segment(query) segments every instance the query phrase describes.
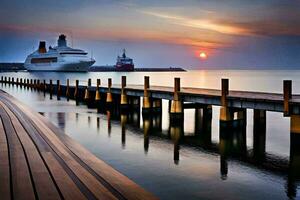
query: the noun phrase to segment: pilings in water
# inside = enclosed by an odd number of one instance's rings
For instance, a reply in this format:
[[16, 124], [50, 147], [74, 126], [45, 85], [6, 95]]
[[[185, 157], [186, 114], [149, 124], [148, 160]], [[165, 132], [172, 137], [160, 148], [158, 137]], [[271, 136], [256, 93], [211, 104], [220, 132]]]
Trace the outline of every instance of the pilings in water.
[[112, 83], [112, 79], [110, 78], [108, 78], [108, 89], [106, 95], [106, 108], [109, 110], [111, 110], [113, 101], [113, 97], [111, 91]]
[[195, 135], [198, 136], [199, 136], [200, 140], [203, 145], [210, 145], [211, 143], [211, 133], [212, 115], [212, 106], [210, 105], [202, 105], [200, 108], [196, 107], [195, 110]]
[[120, 105], [121, 110], [123, 111], [127, 109], [128, 109], [128, 102], [126, 90], [125, 87], [126, 89], [126, 76], [122, 76], [121, 79], [121, 90]]
[[78, 105], [79, 95], [79, 80], [76, 80], [75, 83], [74, 94], [74, 98], [76, 102], [76, 105]]
[[182, 103], [180, 95], [180, 78], [175, 78], [174, 81], [174, 88], [173, 99], [171, 103], [170, 114], [170, 119], [171, 123], [173, 122], [182, 121], [183, 119], [183, 110]]
[[100, 113], [101, 111], [101, 105], [102, 107], [101, 102], [102, 100], [101, 95], [99, 89], [99, 88], [101, 84], [101, 80], [99, 79], [97, 79], [96, 87], [95, 96], [95, 105], [97, 109], [97, 112]]
[[89, 91], [91, 87], [91, 79], [88, 79], [87, 87], [85, 88], [84, 97], [85, 98], [83, 98], [89, 108], [90, 108], [94, 105], [92, 105], [93, 99], [91, 96], [90, 91]]
[[265, 159], [266, 145], [266, 111], [264, 110], [254, 110], [253, 117], [253, 156], [255, 160], [259, 162]]
[[53, 86], [52, 79], [50, 79], [49, 85], [49, 89], [50, 99], [52, 99], [53, 91]]
[[56, 89], [57, 100], [60, 100], [61, 92], [60, 80], [57, 80]]
[[289, 116], [290, 114], [290, 106], [289, 101], [292, 97], [292, 81], [290, 80], [284, 80], [283, 83], [283, 94], [284, 102], [284, 106], [283, 113], [284, 111], [284, 116]]
[[66, 94], [65, 94], [67, 98], [67, 101], [69, 101], [70, 97], [70, 81], [68, 78], [66, 81]]
[[144, 91], [143, 100], [142, 113], [145, 114], [149, 114], [151, 112], [152, 106], [151, 102], [149, 89], [150, 87], [150, 80], [149, 76], [145, 76], [144, 79]]

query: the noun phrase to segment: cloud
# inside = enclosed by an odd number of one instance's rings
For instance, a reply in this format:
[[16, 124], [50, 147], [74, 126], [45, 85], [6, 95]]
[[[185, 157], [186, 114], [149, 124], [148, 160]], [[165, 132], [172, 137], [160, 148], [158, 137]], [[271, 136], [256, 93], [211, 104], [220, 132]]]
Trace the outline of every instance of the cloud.
[[227, 24], [223, 23], [218, 23], [211, 20], [205, 19], [194, 19], [182, 16], [174, 15], [152, 11], [145, 11], [143, 10], [139, 12], [149, 15], [168, 20], [169, 22], [170, 23], [193, 28], [210, 31], [214, 31], [219, 33], [233, 35], [252, 35], [252, 34], [251, 30], [246, 28], [247, 27], [241, 27]]
[[[265, 11], [265, 16], [260, 16], [261, 14], [254, 13], [256, 12], [251, 12], [253, 16], [246, 19], [244, 19], [241, 15], [240, 19], [230, 16], [230, 14], [227, 16], [223, 16], [220, 14], [211, 12], [214, 16], [209, 15], [197, 18], [193, 17], [186, 16], [157, 11], [149, 10], [139, 10], [138, 12], [142, 13], [146, 15], [151, 16], [162, 19], [171, 24], [198, 29], [206, 31], [214, 32], [227, 35], [238, 36], [269, 36], [292, 35], [296, 35], [300, 36], [300, 12], [293, 12], [289, 13], [290, 7], [283, 6], [278, 8], [270, 7], [273, 9]], [[255, 15], [257, 14], [257, 18]], [[235, 18], [234, 20], [231, 18]]]

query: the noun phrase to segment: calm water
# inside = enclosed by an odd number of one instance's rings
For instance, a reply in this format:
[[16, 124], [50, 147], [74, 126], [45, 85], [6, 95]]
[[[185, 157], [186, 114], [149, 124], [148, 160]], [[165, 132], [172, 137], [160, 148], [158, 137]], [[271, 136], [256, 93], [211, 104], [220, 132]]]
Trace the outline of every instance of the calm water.
[[[0, 85], [3, 89], [16, 97], [45, 116], [52, 122], [63, 129], [68, 135], [82, 144], [100, 158], [136, 182], [162, 199], [286, 199], [299, 197], [298, 177], [289, 173], [290, 145], [290, 119], [283, 117], [282, 113], [267, 112], [266, 143], [266, 153], [255, 158], [253, 151], [253, 110], [247, 110], [247, 124], [245, 138], [241, 137], [241, 133], [233, 133], [232, 137], [219, 139], [219, 107], [213, 107], [211, 131], [211, 140], [201, 136], [195, 125], [195, 109], [185, 110], [185, 117], [183, 129], [169, 126], [168, 102], [163, 100], [163, 109], [162, 116], [156, 116], [151, 119], [145, 119], [138, 113], [120, 116], [109, 116], [97, 113], [95, 109], [89, 109], [84, 105], [76, 106], [74, 101], [67, 101], [63, 98], [58, 102], [55, 97], [51, 101], [48, 95], [44, 96], [43, 93], [18, 87]], [[82, 84], [86, 84], [88, 78], [92, 78], [94, 85], [97, 78], [101, 78], [104, 85], [110, 76], [114, 83], [120, 83], [121, 75], [126, 75], [128, 84], [143, 84], [143, 75], [149, 75], [151, 85], [158, 85], [173, 86], [173, 77], [181, 77], [182, 86], [195, 87], [220, 88], [220, 78], [230, 78], [230, 89], [276, 92], [282, 92], [282, 80], [287, 79], [293, 80], [293, 92], [300, 93], [300, 71], [248, 71], [244, 70], [226, 71], [211, 70], [211, 71], [168, 72], [150, 73], [137, 72], [125, 73], [26, 73], [3, 73], [3, 75], [22, 78], [59, 79], [63, 82], [69, 78], [73, 84], [77, 78]]]

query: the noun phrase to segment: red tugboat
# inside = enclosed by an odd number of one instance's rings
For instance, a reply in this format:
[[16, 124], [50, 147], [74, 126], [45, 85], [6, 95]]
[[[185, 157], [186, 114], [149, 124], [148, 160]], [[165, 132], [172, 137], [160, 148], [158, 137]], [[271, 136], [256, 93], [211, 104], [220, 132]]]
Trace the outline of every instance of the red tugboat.
[[134, 66], [133, 59], [132, 59], [128, 57], [126, 57], [126, 52], [124, 48], [122, 56], [119, 56], [117, 57], [117, 61], [115, 66], [117, 71], [134, 71]]

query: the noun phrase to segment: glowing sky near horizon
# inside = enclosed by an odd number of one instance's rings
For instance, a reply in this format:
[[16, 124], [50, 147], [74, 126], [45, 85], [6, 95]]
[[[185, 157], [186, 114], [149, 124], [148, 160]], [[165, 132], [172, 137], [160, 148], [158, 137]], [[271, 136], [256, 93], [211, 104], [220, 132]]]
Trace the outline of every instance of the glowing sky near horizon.
[[[177, 1], [173, 0], [159, 1], [137, 1], [133, 0], [121, 1], [92, 0], [88, 1], [76, 0], [65, 1], [57, 0], [48, 1], [42, 0], [1, 0], [0, 5], [0, 62], [9, 61], [22, 61], [37, 43], [41, 39], [45, 40], [53, 46], [59, 33], [66, 33], [71, 45], [71, 35], [75, 47], [82, 48], [92, 52], [98, 64], [114, 64], [116, 55], [124, 48], [128, 50], [129, 56], [133, 57], [138, 66], [151, 67], [159, 67], [174, 66], [195, 68], [208, 67], [224, 68], [233, 67], [300, 67], [300, 1], [264, 0], [243, 1], [239, 0], [231, 0], [223, 1], [213, 0], [207, 1], [199, 0]], [[208, 59], [199, 59], [199, 52], [204, 52], [209, 55]]]

